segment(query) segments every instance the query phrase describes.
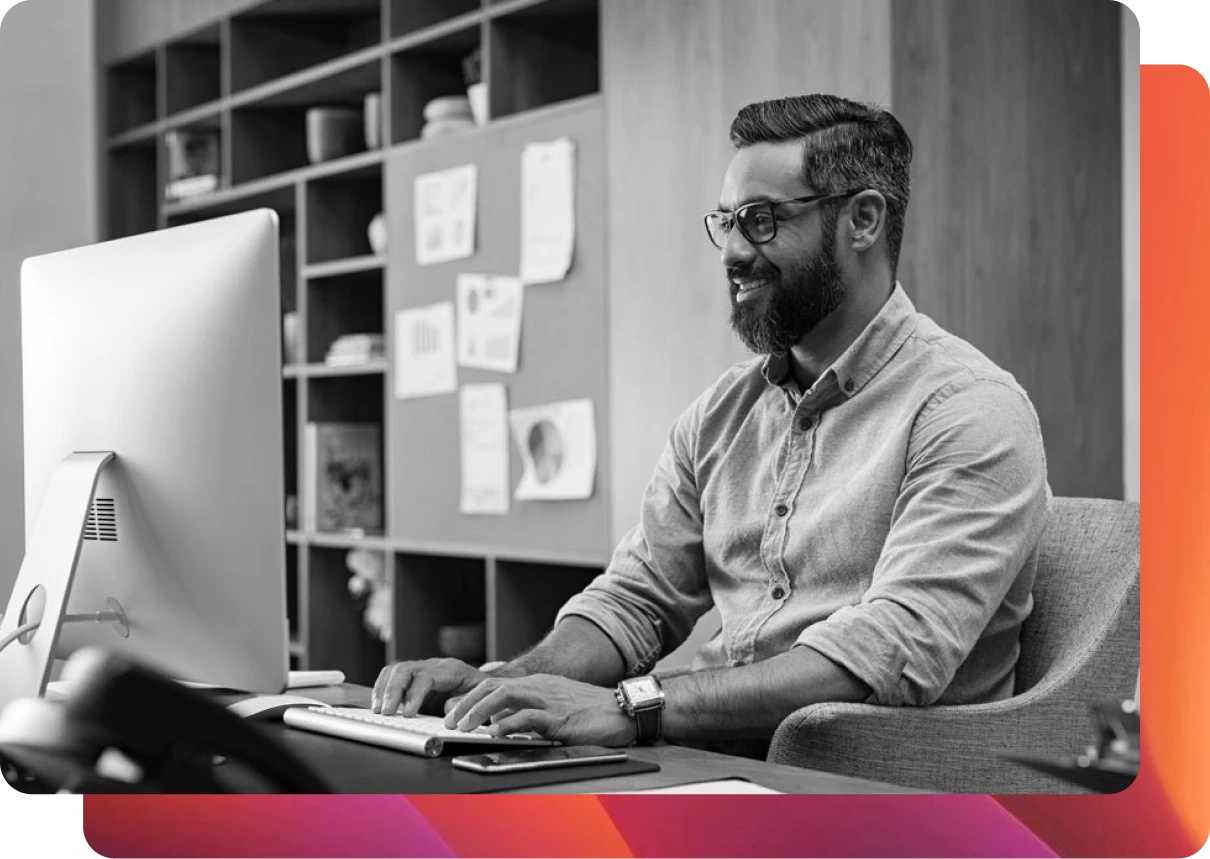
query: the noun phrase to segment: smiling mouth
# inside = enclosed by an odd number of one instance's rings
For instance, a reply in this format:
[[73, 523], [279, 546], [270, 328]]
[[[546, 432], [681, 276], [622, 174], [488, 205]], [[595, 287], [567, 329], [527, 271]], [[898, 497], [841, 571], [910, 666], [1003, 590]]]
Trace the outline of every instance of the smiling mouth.
[[742, 298], [758, 291], [769, 285], [772, 281], [768, 278], [741, 281], [733, 279], [732, 283], [735, 290], [735, 294], [737, 298]]

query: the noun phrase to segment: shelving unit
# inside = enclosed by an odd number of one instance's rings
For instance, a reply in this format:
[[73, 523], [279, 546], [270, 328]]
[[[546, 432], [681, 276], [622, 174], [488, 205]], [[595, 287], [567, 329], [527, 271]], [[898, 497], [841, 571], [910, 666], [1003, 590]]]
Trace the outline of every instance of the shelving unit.
[[[401, 262], [410, 244], [410, 181], [454, 144], [459, 158], [490, 165], [492, 154], [530, 134], [541, 140], [600, 126], [599, 0], [271, 0], [173, 36], [152, 50], [115, 60], [104, 69], [107, 237], [116, 238], [262, 207], [276, 209], [281, 224], [281, 313], [297, 313], [300, 363], [282, 363], [285, 495], [301, 510], [304, 426], [312, 421], [370, 422], [382, 427], [387, 529], [385, 534], [307, 533], [286, 522], [287, 589], [291, 668], [341, 668], [353, 681], [372, 682], [385, 660], [438, 656], [438, 630], [448, 624], [482, 623], [485, 627], [484, 659], [505, 659], [534, 643], [549, 627], [560, 604], [602, 570], [608, 559], [603, 484], [589, 507], [532, 505], [506, 524], [465, 521], [427, 532], [393, 526], [421, 512], [425, 478], [410, 470], [412, 414], [393, 398], [392, 367], [387, 359], [356, 366], [325, 366], [327, 348], [342, 334], [389, 334], [392, 314], [434, 287]], [[312, 106], [361, 106], [367, 93], [381, 92], [385, 146], [313, 165], [307, 152], [305, 113]], [[221, 187], [206, 196], [165, 203], [165, 131], [198, 127], [220, 129], [222, 141]], [[423, 108], [433, 97], [466, 93], [461, 60], [480, 49], [491, 121], [456, 138], [422, 139]], [[391, 640], [385, 644], [367, 633], [362, 604], [349, 594], [346, 555], [355, 548], [381, 552], [393, 591]], [[495, 218], [491, 194], [481, 187], [480, 230], [485, 256], [435, 268], [452, 299], [452, 272], [502, 265], [495, 247], [515, 238], [516, 223]], [[587, 286], [572, 282], [564, 292], [589, 297], [588, 317], [599, 317], [605, 265], [590, 227], [582, 239], [577, 225], [577, 267], [586, 270]], [[585, 547], [526, 545], [510, 538], [546, 521], [554, 533], [593, 534]], [[387, 214], [391, 251], [375, 256], [366, 229], [379, 211]], [[457, 439], [456, 396], [441, 398], [449, 429], [441, 444]], [[529, 394], [517, 377], [490, 377], [510, 386], [510, 407]], [[534, 298], [561, 313], [557, 286]], [[587, 193], [600, 194], [603, 159], [598, 159]], [[574, 388], [574, 380], [554, 380], [552, 402]], [[492, 374], [462, 371], [461, 382], [487, 381]], [[601, 401], [605, 387], [600, 376], [590, 395]], [[448, 497], [449, 485], [432, 488], [434, 496]], [[428, 402], [414, 418], [424, 427]], [[457, 484], [456, 466], [443, 482]]]

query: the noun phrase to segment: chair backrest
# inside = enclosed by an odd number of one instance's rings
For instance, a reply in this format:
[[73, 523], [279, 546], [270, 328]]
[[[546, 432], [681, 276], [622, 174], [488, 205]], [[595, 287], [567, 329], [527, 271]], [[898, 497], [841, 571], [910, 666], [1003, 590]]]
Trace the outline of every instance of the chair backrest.
[[1017, 667], [1016, 694], [1066, 678], [1067, 685], [1077, 680], [1085, 700], [1132, 697], [1138, 671], [1139, 637], [1139, 507], [1136, 503], [1082, 498], [1055, 498], [1041, 544], [1035, 583], [1033, 611], [1021, 630], [1021, 652]]

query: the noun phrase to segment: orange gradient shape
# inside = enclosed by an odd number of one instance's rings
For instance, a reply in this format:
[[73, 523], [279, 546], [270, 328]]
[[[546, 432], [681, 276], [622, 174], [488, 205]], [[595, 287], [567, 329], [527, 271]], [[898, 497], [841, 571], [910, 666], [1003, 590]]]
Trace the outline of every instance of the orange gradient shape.
[[1205, 843], [1210, 830], [1210, 674], [1207, 668], [1207, 631], [1210, 627], [1210, 126], [1210, 88], [1198, 72], [1185, 66], [1143, 66], [1141, 70], [1141, 354], [1142, 446], [1141, 713], [1146, 745], [1181, 823], [1196, 845]]

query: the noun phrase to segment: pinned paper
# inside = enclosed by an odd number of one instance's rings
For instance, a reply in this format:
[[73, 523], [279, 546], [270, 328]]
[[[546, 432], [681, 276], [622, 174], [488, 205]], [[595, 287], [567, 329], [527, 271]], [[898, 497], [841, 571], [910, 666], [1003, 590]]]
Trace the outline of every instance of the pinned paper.
[[474, 254], [477, 193], [477, 168], [475, 164], [417, 176], [414, 183], [414, 211], [416, 260], [418, 265], [427, 265], [470, 257]]
[[459, 274], [456, 281], [458, 318], [458, 363], [463, 366], [514, 374], [517, 370], [523, 301], [523, 287], [519, 278], [470, 274]]
[[524, 283], [546, 283], [564, 280], [572, 264], [575, 230], [574, 188], [575, 184], [575, 147], [571, 138], [562, 138], [551, 142], [530, 144], [525, 147], [522, 157], [521, 259], [520, 276]]
[[506, 395], [504, 386], [500, 384], [464, 385], [460, 391], [460, 428], [462, 473], [460, 511], [464, 514], [482, 514], [503, 515], [509, 512], [509, 462]]
[[453, 392], [456, 388], [456, 373], [454, 357], [454, 303], [448, 302], [400, 311], [395, 316], [395, 393], [398, 398], [412, 398]]
[[523, 463], [523, 474], [514, 496], [518, 500], [553, 500], [586, 499], [592, 496], [596, 462], [596, 445], [593, 401], [585, 399], [516, 410], [510, 413], [511, 429]]

